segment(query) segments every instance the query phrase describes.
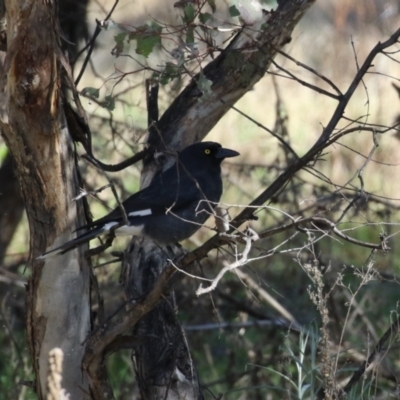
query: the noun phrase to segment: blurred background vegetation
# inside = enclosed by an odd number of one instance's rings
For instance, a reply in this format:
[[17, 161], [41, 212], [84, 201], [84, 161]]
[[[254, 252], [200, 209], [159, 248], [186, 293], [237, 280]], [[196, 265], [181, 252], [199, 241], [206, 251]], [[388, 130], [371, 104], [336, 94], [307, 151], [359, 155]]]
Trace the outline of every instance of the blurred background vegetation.
[[[176, 290], [179, 318], [183, 325], [206, 398], [243, 399], [302, 399], [325, 398], [320, 389], [328, 371], [333, 370], [337, 385], [343, 388], [353, 374], [369, 356], [380, 339], [398, 317], [400, 251], [396, 241], [399, 230], [400, 184], [399, 133], [394, 128], [383, 135], [357, 131], [342, 138], [321, 155], [317, 163], [304, 169], [257, 214], [258, 220], [249, 222], [250, 227], [265, 237], [254, 243], [247, 266], [225, 275], [211, 295], [195, 296], [201, 281], [188, 276]], [[144, 147], [147, 120], [145, 80], [169, 63], [174, 64], [173, 51], [185, 39], [187, 32], [170, 34], [146, 57], [135, 53], [137, 41], [125, 42], [123, 52], [115, 56], [116, 36], [152, 21], [170, 27], [179, 25], [183, 10], [174, 7], [174, 1], [160, 2], [152, 0], [131, 2], [124, 0], [119, 2], [108, 29], [101, 32], [88, 66], [78, 86], [93, 134], [93, 152], [98, 159], [109, 164], [119, 163]], [[350, 85], [359, 66], [377, 43], [385, 40], [400, 27], [400, 6], [397, 0], [327, 0], [316, 2], [296, 29], [284, 53], [330, 79], [343, 93]], [[300, 156], [306, 153], [318, 138], [336, 108], [336, 101], [301, 84], [287, 73], [322, 89], [329, 89], [327, 83], [284, 55], [279, 55], [265, 77], [235, 105], [238, 110], [282, 136]], [[25, 285], [30, 272], [26, 265], [29, 248], [29, 233], [26, 218], [22, 213], [13, 232], [3, 220], [1, 228], [4, 254], [0, 253], [0, 399], [35, 399], [29, 385], [32, 375], [24, 328], [24, 305]], [[292, 157], [270, 133], [233, 109], [220, 121], [207, 138], [239, 151], [242, 157], [223, 165], [225, 192], [222, 200], [233, 217], [272, 182], [290, 163]], [[390, 54], [379, 56], [350, 101], [338, 129], [358, 123], [386, 127], [395, 126], [400, 110], [399, 94], [394, 85], [400, 80], [398, 46], [393, 46]], [[400, 359], [397, 331], [395, 329], [380, 354], [348, 396], [355, 399], [399, 398]], [[123, 291], [119, 282], [120, 265], [108, 252], [93, 259], [108, 315], [123, 301]], [[108, 366], [116, 399], [137, 399], [138, 393], [130, 352], [126, 350], [110, 355]], [[83, 19], [73, 20], [82, 28], [76, 34], [82, 49], [95, 29], [95, 20], [104, 20], [113, 2], [100, 0], [88, 2], [87, 9], [81, 4]], [[341, 232], [358, 241], [378, 244], [386, 237], [389, 248], [384, 252], [349, 242], [318, 222], [269, 234], [268, 230], [290, 224], [295, 218], [312, 216], [338, 221]], [[116, 173], [108, 173], [123, 199], [140, 188], [140, 164]], [[222, 267], [227, 254], [242, 250], [241, 246], [216, 250], [198, 267], [197, 274], [212, 279]], [[190, 79], [189, 72], [160, 87], [160, 112], [164, 111]], [[93, 191], [108, 184], [107, 177], [82, 158], [80, 164], [86, 192]], [[99, 217], [116, 204], [110, 189], [88, 196], [93, 216]], [[208, 23], [217, 26], [237, 27], [238, 20], [228, 12], [231, 2], [216, 0], [216, 9]], [[214, 233], [205, 226], [182, 246], [192, 250]], [[212, 34], [217, 46], [223, 46], [232, 33], [216, 31]], [[0, 161], [2, 171], [8, 162], [6, 146], [0, 139]], [[74, 74], [78, 76], [84, 57], [75, 51]], [[118, 238], [112, 250], [123, 250], [129, 239]], [[15, 181], [0, 179], [0, 195]], [[197, 71], [199, 66], [195, 58], [188, 71]], [[205, 53], [206, 45], [199, 42], [196, 52]], [[263, 7], [275, 7], [274, 2], [263, 2]], [[207, 55], [202, 62], [204, 66], [212, 55]], [[10, 199], [18, 205], [18, 195]], [[76, 15], [74, 8], [65, 15]]]

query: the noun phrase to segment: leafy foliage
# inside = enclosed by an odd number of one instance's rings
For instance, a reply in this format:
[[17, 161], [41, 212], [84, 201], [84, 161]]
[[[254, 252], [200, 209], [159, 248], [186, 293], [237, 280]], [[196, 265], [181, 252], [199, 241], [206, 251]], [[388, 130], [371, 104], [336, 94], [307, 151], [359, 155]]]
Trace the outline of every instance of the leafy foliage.
[[111, 53], [117, 57], [119, 57], [124, 51], [124, 45], [125, 41], [129, 42], [135, 40], [136, 42], [136, 53], [146, 58], [152, 53], [155, 48], [161, 44], [161, 37], [162, 27], [158, 24], [154, 22], [150, 22], [145, 25], [137, 27], [134, 31], [130, 32], [124, 32], [119, 34], [114, 37], [115, 45]]

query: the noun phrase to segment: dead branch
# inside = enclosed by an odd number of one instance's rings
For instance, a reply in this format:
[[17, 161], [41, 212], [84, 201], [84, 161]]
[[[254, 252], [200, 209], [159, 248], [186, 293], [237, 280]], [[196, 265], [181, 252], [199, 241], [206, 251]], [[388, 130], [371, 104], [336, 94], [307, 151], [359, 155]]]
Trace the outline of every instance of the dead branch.
[[207, 288], [203, 288], [200, 283], [199, 289], [196, 291], [196, 295], [199, 296], [203, 294], [209, 293], [217, 287], [218, 283], [226, 273], [244, 265], [248, 262], [248, 255], [251, 249], [252, 243], [259, 239], [257, 233], [249, 228], [244, 233], [242, 238], [246, 243], [245, 249], [243, 251], [240, 258], [235, 261], [234, 263], [230, 264], [224, 262], [225, 267], [223, 268], [212, 282]]

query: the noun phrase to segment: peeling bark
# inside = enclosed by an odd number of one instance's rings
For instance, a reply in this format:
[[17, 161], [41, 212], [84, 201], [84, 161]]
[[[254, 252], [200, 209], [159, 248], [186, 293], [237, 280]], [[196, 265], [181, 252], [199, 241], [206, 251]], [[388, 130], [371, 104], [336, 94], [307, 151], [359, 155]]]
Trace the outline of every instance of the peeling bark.
[[88, 398], [88, 383], [80, 368], [83, 354], [83, 343], [90, 328], [89, 287], [89, 268], [83, 257], [84, 247], [43, 263], [35, 259], [48, 248], [69, 238], [76, 225], [84, 222], [82, 204], [71, 201], [78, 193], [79, 185], [71, 139], [65, 121], [59, 94], [60, 82], [60, 68], [57, 56], [60, 50], [54, 5], [51, 1], [41, 2], [30, 0], [8, 0], [6, 4], [8, 28], [7, 32], [8, 50], [3, 69], [7, 73], [5, 88], [8, 101], [8, 122], [0, 121], [1, 130], [7, 145], [15, 160], [17, 174], [26, 206], [30, 232], [30, 264], [33, 270], [28, 284], [27, 307], [27, 332], [36, 379], [36, 389], [39, 399], [45, 399], [49, 352], [54, 348], [61, 348], [64, 354], [62, 387], [75, 399]]

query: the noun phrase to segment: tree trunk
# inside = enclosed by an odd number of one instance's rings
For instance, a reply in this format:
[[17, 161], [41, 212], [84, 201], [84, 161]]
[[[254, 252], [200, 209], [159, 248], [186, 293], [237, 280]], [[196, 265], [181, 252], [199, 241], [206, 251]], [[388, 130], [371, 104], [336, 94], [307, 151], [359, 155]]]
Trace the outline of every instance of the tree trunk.
[[26, 207], [30, 231], [30, 264], [32, 271], [28, 286], [27, 309], [27, 325], [28, 337], [36, 380], [36, 389], [39, 399], [47, 398], [47, 382], [49, 351], [60, 347], [64, 354], [62, 386], [72, 399], [89, 398], [87, 379], [80, 369], [84, 348], [83, 343], [90, 328], [89, 268], [83, 256], [82, 247], [63, 256], [41, 262], [36, 258], [48, 248], [69, 239], [71, 233], [77, 225], [84, 223], [82, 204], [71, 200], [78, 194], [79, 185], [72, 144], [65, 121], [60, 99], [60, 54], [58, 25], [56, 21], [56, 11], [53, 3], [30, 0], [10, 0], [6, 2], [8, 28], [7, 35], [8, 48], [3, 74], [7, 73], [5, 88], [8, 101], [8, 122], [1, 121], [1, 130], [8, 147], [16, 162], [16, 169]]
[[[158, 400], [203, 399], [194, 362], [193, 362], [185, 335], [176, 314], [176, 306], [173, 291], [149, 313], [142, 318], [136, 325], [134, 329], [135, 336], [140, 339], [140, 343], [136, 346], [134, 354], [135, 360], [135, 370], [141, 393], [144, 399]], [[168, 256], [169, 250], [165, 248], [161, 249], [150, 240], [141, 239], [133, 241], [126, 251], [123, 271], [126, 271], [125, 280], [125, 287], [128, 299], [137, 299], [142, 297], [151, 290], [167, 262], [168, 257], [173, 259], [173, 255]]]
[[[201, 92], [199, 82], [201, 78], [200, 74], [194, 77], [191, 82], [174, 101], [157, 123], [157, 129], [150, 129], [149, 144], [158, 148], [167, 147], [178, 150], [203, 139], [229, 109], [238, 100], [262, 78], [279, 50], [288, 42], [295, 26], [315, 0], [310, 0], [299, 3], [285, 0], [280, 3], [278, 10], [271, 14], [260, 14], [259, 19], [253, 26], [243, 29], [217, 58], [206, 66], [201, 74], [210, 81], [211, 89], [208, 93]], [[144, 340], [134, 352], [136, 372], [143, 398], [158, 400], [199, 399], [203, 398], [200, 388], [195, 367], [192, 361], [186, 339], [175, 314], [174, 295], [170, 295], [137, 323], [134, 330], [137, 335]], [[142, 298], [150, 290], [167, 264], [167, 250], [151, 245], [146, 241], [141, 241], [141, 246], [135, 238], [125, 254], [125, 286], [128, 299]], [[141, 180], [144, 185], [148, 185], [160, 165], [144, 160], [144, 167]]]

